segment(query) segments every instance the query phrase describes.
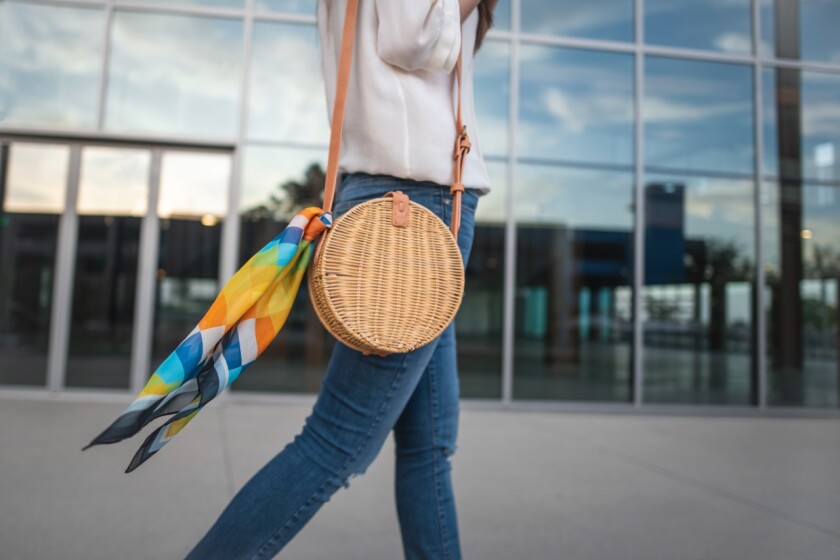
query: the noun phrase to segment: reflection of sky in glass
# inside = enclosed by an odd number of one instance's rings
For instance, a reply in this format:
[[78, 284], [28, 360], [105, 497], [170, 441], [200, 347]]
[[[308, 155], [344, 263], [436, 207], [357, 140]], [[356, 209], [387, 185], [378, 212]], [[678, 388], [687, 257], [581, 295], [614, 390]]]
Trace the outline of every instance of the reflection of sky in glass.
[[161, 174], [158, 213], [161, 218], [190, 216], [199, 218], [205, 215], [224, 217], [227, 211], [227, 197], [230, 175], [231, 156], [227, 154], [180, 152], [164, 152]]
[[96, 9], [30, 5], [13, 2], [0, 2], [0, 104], [0, 125], [13, 125], [90, 128], [95, 125], [102, 43], [103, 10]]
[[563, 225], [570, 228], [610, 231], [632, 231], [633, 214], [631, 210], [633, 177], [632, 173], [562, 167], [558, 166], [518, 164], [517, 169], [516, 188], [516, 211], [517, 221], [522, 224], [550, 224]]
[[[808, 231], [811, 237], [802, 239], [803, 257], [805, 264], [805, 277], [814, 277], [815, 250], [821, 251], [835, 267], [840, 265], [840, 209], [840, 187], [835, 186], [804, 184], [800, 193], [792, 196], [801, 197], [802, 229]], [[765, 181], [764, 228], [765, 265], [767, 272], [777, 279], [781, 267], [779, 247], [780, 243], [779, 211], [780, 195], [778, 182]]]
[[482, 153], [486, 155], [504, 155], [506, 151], [509, 84], [509, 65], [510, 51], [508, 42], [486, 40], [477, 54], [474, 66], [474, 98], [476, 117], [477, 135]]
[[476, 225], [497, 224], [504, 224], [506, 213], [505, 209], [506, 201], [507, 182], [506, 173], [507, 165], [503, 162], [491, 160], [486, 160], [485, 163], [490, 179], [492, 190], [486, 195], [479, 197], [475, 218]]
[[653, 57], [647, 57], [645, 64], [646, 79], [644, 109], [647, 165], [675, 169], [751, 173], [753, 166], [753, 143], [752, 76], [750, 67], [732, 64]]
[[510, 0], [499, 0], [496, 8], [493, 13], [494, 24], [492, 28], [494, 30], [496, 29], [505, 31], [509, 31], [511, 26], [511, 4]]
[[[800, 110], [802, 138], [801, 143], [804, 176], [810, 179], [840, 181], [840, 75], [806, 72], [801, 75], [801, 106]], [[778, 159], [778, 131], [776, 125], [776, 114], [775, 69], [765, 69], [763, 73], [764, 133], [764, 172], [775, 176], [779, 174]]]
[[118, 12], [114, 19], [112, 53], [110, 58], [106, 116], [106, 128], [115, 130], [200, 136], [232, 136], [236, 131], [237, 106], [242, 54], [242, 21], [217, 18]]
[[[799, 0], [800, 26], [800, 55], [802, 59], [836, 64], [840, 64], [840, 3], [836, 0]], [[774, 44], [775, 40], [775, 21], [774, 0], [761, 0], [762, 39], [761, 44], [761, 51], [764, 56], [774, 56], [775, 52]]]
[[518, 153], [519, 157], [618, 164], [633, 164], [633, 59], [631, 55], [549, 47], [522, 45], [520, 119], [518, 133]]
[[523, 33], [547, 34], [596, 39], [624, 41], [632, 41], [634, 36], [633, 13], [633, 0], [526, 0], [522, 2], [521, 29]]
[[126, 149], [99, 147], [85, 147], [82, 154], [82, 164], [77, 207], [79, 214], [144, 216], [147, 208], [150, 155], [149, 150]]
[[4, 204], [4, 211], [9, 212], [44, 213], [61, 213], [65, 207], [67, 174], [69, 159], [69, 149], [66, 145], [50, 144], [35, 144], [15, 142], [11, 146], [7, 174], [7, 180]]
[[751, 53], [751, 0], [645, 0], [645, 42], [651, 44], [742, 53]]
[[248, 146], [244, 152], [243, 172], [240, 199], [240, 213], [267, 203], [271, 196], [284, 197], [284, 192], [281, 185], [290, 180], [302, 181], [305, 177], [305, 171], [313, 163], [319, 163], [325, 170], [327, 156], [326, 151], [317, 149], [278, 148], [258, 146]]
[[316, 10], [316, 0], [256, 0], [255, 4], [257, 9], [261, 11], [278, 12], [297, 13], [310, 14], [314, 15]]
[[172, 4], [201, 7], [226, 8], [243, 8], [246, 0], [118, 0], [118, 2], [126, 2], [134, 4], [148, 4], [167, 5]]
[[316, 28], [312, 25], [259, 22], [254, 25], [252, 62], [247, 137], [252, 138], [326, 144], [329, 139], [328, 113], [320, 61]]

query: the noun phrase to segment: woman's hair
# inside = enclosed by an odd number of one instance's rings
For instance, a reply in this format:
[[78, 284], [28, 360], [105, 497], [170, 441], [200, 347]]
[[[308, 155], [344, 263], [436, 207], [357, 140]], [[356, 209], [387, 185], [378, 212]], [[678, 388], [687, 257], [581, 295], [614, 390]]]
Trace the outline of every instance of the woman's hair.
[[493, 26], [493, 13], [499, 0], [480, 0], [480, 1], [477, 7], [479, 14], [479, 19], [477, 27], [476, 38], [474, 50], [478, 51], [488, 30]]

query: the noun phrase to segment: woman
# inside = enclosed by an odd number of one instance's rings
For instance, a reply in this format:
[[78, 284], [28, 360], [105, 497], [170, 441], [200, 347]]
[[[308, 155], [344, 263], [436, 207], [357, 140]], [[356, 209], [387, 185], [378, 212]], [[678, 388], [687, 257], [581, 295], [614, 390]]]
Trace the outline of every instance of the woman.
[[[188, 556], [188, 560], [270, 558], [283, 548], [333, 494], [372, 463], [393, 428], [396, 446], [396, 504], [406, 559], [460, 559], [458, 525], [450, 474], [458, 427], [459, 391], [453, 321], [436, 340], [412, 352], [368, 357], [337, 341], [315, 403], [300, 433], [238, 492], [216, 522]], [[455, 142], [454, 95], [462, 94], [463, 116], [473, 144], [464, 165], [461, 225], [457, 241], [466, 267], [473, 239], [474, 214], [479, 196], [491, 190], [477, 141], [472, 88], [472, 57], [492, 23], [492, 12], [497, 0], [361, 0], [359, 9], [339, 168], [343, 174], [334, 209], [336, 218], [356, 204], [398, 189], [434, 212], [449, 226], [451, 217], [452, 148]], [[318, 0], [318, 21], [328, 106], [333, 107], [345, 0]], [[461, 48], [463, 91], [454, 86], [454, 70]]]

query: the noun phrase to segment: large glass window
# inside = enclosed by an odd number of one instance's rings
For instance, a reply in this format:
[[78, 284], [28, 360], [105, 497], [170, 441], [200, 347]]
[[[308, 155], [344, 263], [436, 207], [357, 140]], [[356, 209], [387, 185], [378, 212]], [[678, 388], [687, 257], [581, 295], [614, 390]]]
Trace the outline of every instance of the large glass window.
[[547, 34], [596, 39], [624, 41], [632, 41], [634, 34], [633, 16], [634, 12], [633, 0], [599, 0], [595, 2], [587, 0], [530, 0], [522, 3], [521, 28], [524, 33]]
[[645, 62], [645, 80], [644, 118], [646, 164], [655, 168], [700, 171], [708, 171], [751, 174], [753, 170], [753, 144], [752, 71], [750, 66], [649, 56]]
[[219, 275], [221, 224], [227, 212], [227, 195], [230, 177], [230, 154], [179, 152], [164, 152], [162, 163], [158, 209], [160, 228], [154, 328], [152, 349], [153, 367], [161, 363], [195, 326], [213, 302], [219, 290]]
[[329, 120], [319, 54], [316, 28], [312, 25], [259, 22], [254, 25], [253, 42], [253, 52], [247, 134], [249, 138], [325, 144], [329, 141]]
[[575, 401], [629, 401], [631, 392], [633, 240], [632, 173], [520, 164], [517, 176], [517, 267], [514, 367], [514, 398], [555, 399]]
[[645, 43], [677, 47], [713, 50], [746, 54], [752, 52], [751, 15], [751, 0], [645, 0]]
[[113, 24], [105, 125], [110, 130], [149, 133], [200, 136], [231, 137], [236, 133], [242, 54], [242, 21], [217, 18], [154, 14], [117, 11]]
[[473, 89], [478, 132], [478, 141], [483, 155], [502, 155], [506, 154], [507, 140], [509, 83], [509, 70], [510, 50], [508, 42], [485, 40], [477, 54], [474, 69]]
[[67, 177], [69, 161], [69, 148], [61, 145], [16, 143], [0, 145], [0, 200], [2, 207], [0, 214], [0, 358], [4, 364], [0, 371], [0, 384], [29, 385], [44, 385], [46, 381], [48, 351], [59, 216], [65, 206]]
[[726, 404], [751, 404], [753, 397], [753, 341], [754, 217], [752, 180], [651, 174], [646, 177], [645, 194], [645, 286], [642, 296], [644, 331], [645, 402]]
[[0, 125], [87, 128], [95, 127], [98, 92], [98, 79], [101, 63], [104, 18], [102, 9], [51, 6], [16, 2], [0, 2], [0, 104]]
[[69, 349], [66, 382], [69, 386], [128, 388], [129, 380], [141, 219], [147, 209], [150, 152], [145, 150], [93, 147], [83, 149], [77, 208], [79, 216]]
[[565, 162], [582, 162], [633, 165], [633, 59], [630, 55], [573, 49], [523, 45], [521, 51], [520, 117], [518, 131], [518, 155], [523, 158], [551, 160]]

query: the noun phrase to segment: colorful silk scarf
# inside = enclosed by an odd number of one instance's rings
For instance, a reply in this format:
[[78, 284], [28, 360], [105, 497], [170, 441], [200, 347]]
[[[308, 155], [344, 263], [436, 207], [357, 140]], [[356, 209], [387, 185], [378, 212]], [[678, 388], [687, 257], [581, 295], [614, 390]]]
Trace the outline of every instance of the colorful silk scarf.
[[126, 471], [131, 472], [156, 453], [190, 422], [203, 407], [237, 379], [248, 366], [253, 363], [275, 337], [287, 319], [312, 254], [312, 241], [332, 224], [332, 215], [316, 207], [309, 207], [297, 214], [283, 231], [251, 258], [226, 284], [200, 322], [155, 371], [146, 385], [127, 409], [83, 450], [95, 445], [118, 442], [134, 435], [155, 418], [171, 414], [175, 415], [148, 436], [134, 456]]

